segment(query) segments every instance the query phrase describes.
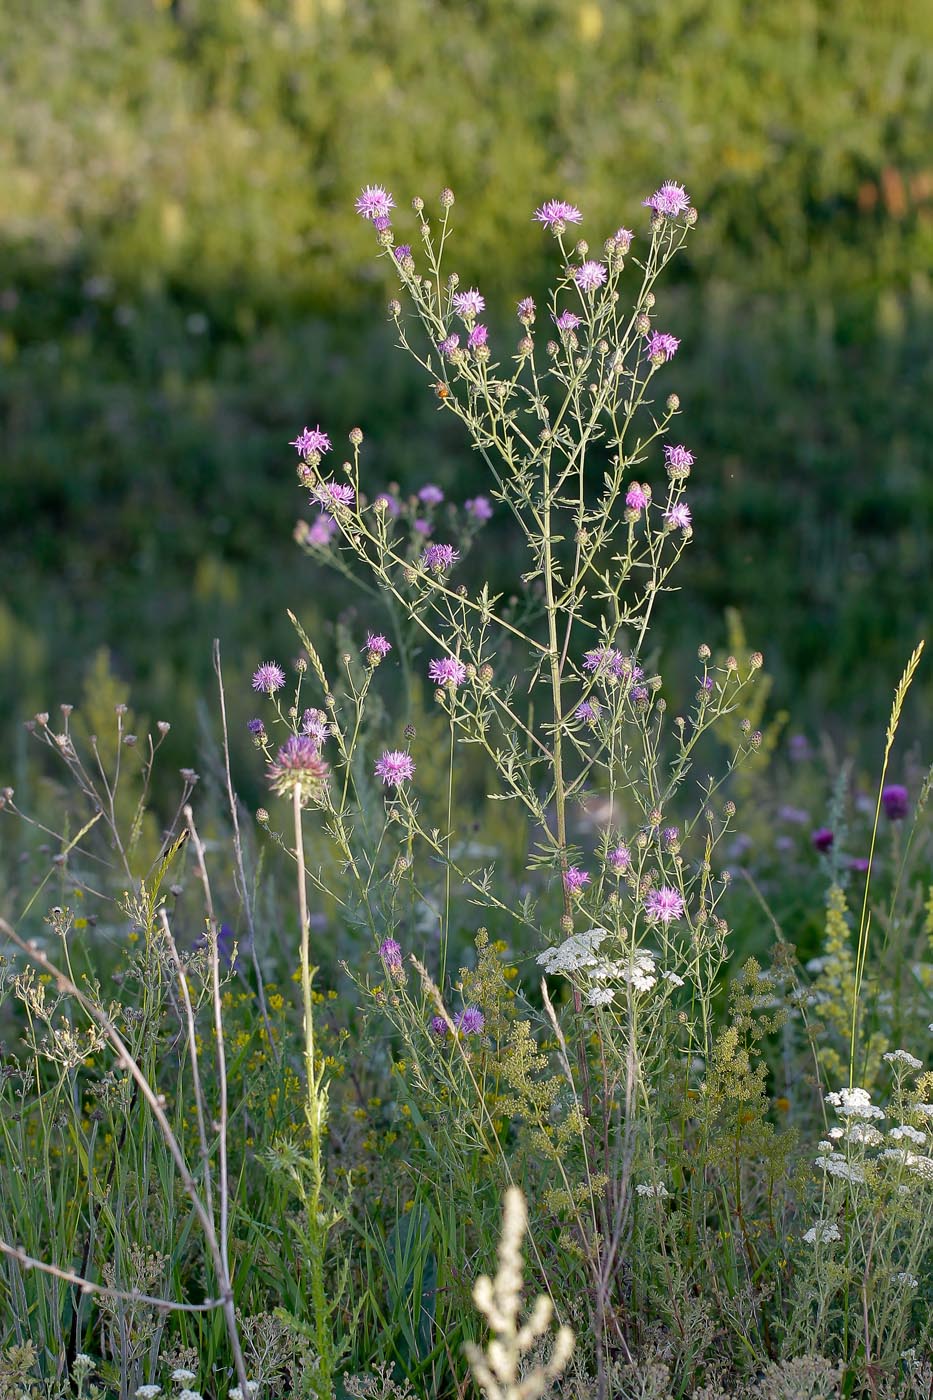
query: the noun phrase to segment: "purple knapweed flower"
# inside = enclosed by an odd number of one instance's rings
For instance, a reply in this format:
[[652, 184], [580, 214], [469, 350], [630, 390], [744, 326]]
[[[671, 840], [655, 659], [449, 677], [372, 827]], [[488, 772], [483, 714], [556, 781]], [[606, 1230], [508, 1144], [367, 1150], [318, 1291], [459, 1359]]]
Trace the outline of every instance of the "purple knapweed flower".
[[811, 841], [816, 850], [824, 853], [829, 851], [834, 842], [834, 834], [832, 830], [822, 826], [811, 833]]
[[671, 826], [664, 829], [662, 835], [663, 842], [669, 849], [679, 842], [680, 836], [679, 829], [675, 826]]
[[554, 322], [559, 331], [563, 333], [570, 332], [576, 330], [581, 323], [581, 318], [577, 316], [569, 310], [565, 310], [558, 316], [554, 318]]
[[382, 233], [391, 228], [391, 220], [388, 214], [376, 216], [372, 221], [376, 231]]
[[626, 493], [625, 502], [628, 509], [640, 512], [647, 507], [649, 501], [649, 497], [647, 493], [640, 483], [634, 482], [629, 485]]
[[518, 318], [523, 325], [529, 325], [534, 322], [536, 309], [535, 303], [532, 297], [525, 297], [518, 302], [516, 310]]
[[382, 941], [379, 948], [379, 955], [387, 970], [394, 970], [401, 969], [403, 961], [401, 945], [393, 938], [389, 937]]
[[429, 1020], [429, 1029], [432, 1035], [442, 1040], [449, 1033], [449, 1028], [445, 1019], [441, 1015], [436, 1015]]
[[433, 483], [428, 483], [418, 491], [418, 498], [423, 504], [431, 506], [441, 504], [444, 499], [444, 494], [443, 490]]
[[301, 457], [306, 458], [312, 453], [323, 454], [331, 450], [331, 441], [328, 435], [322, 431], [318, 425], [314, 429], [310, 429], [306, 426], [294, 441], [288, 443], [296, 448]]
[[629, 698], [634, 702], [639, 703], [647, 700], [649, 695], [648, 687], [643, 686], [633, 686], [629, 694]]
[[397, 262], [401, 263], [405, 259], [412, 255], [411, 245], [397, 245], [392, 251]]
[[658, 889], [652, 889], [648, 894], [645, 900], [645, 912], [648, 919], [653, 922], [659, 922], [666, 925], [682, 916], [684, 906], [682, 897], [674, 888], [663, 886]]
[[331, 511], [338, 506], [348, 507], [353, 505], [355, 498], [354, 488], [347, 483], [330, 481], [321, 483], [312, 493], [312, 499], [321, 505], [326, 510]]
[[328, 722], [325, 712], [316, 708], [307, 708], [302, 715], [301, 730], [303, 734], [310, 738], [320, 746], [332, 732], [331, 726]]
[[382, 659], [392, 650], [392, 645], [384, 635], [368, 632], [365, 646], [361, 649], [364, 653], [375, 655]]
[[618, 251], [625, 255], [628, 252], [634, 239], [634, 233], [630, 230], [624, 227], [620, 227], [615, 233], [614, 238]]
[[601, 714], [601, 707], [597, 701], [593, 700], [588, 700], [580, 703], [577, 707], [575, 713], [576, 718], [582, 722], [589, 724], [595, 724], [598, 720]]
[[566, 890], [572, 894], [579, 894], [589, 883], [591, 878], [589, 873], [575, 866], [570, 866], [563, 876], [563, 883]]
[[848, 863], [850, 869], [856, 873], [867, 873], [870, 867], [870, 860], [866, 857], [851, 857]]
[[654, 332], [647, 336], [646, 357], [659, 363], [668, 361], [676, 354], [681, 340], [668, 333]]
[[466, 680], [466, 668], [460, 661], [452, 657], [446, 657], [439, 659], [434, 659], [429, 663], [428, 672], [429, 678], [438, 685], [450, 685], [454, 687], [458, 686]]
[[433, 524], [424, 518], [416, 518], [413, 522], [413, 527], [416, 532], [425, 537], [429, 537], [433, 534], [434, 528]]
[[882, 791], [882, 805], [885, 813], [889, 820], [896, 821], [903, 820], [907, 816], [909, 808], [909, 796], [907, 788], [899, 784], [888, 784]]
[[323, 513], [318, 515], [315, 521], [308, 527], [305, 538], [308, 544], [324, 547], [330, 543], [338, 529], [337, 523], [330, 515]]
[[714, 682], [712, 676], [707, 675], [701, 679], [700, 684], [701, 689], [706, 692], [711, 692], [714, 687]]
[[694, 454], [683, 445], [676, 445], [666, 444], [664, 448], [666, 469], [673, 475], [678, 475], [689, 470], [695, 462]]
[[285, 683], [285, 674], [283, 670], [277, 663], [268, 662], [262, 664], [254, 673], [252, 679], [252, 686], [255, 691], [271, 695], [282, 688]]
[[620, 844], [608, 853], [608, 863], [613, 872], [617, 874], [621, 874], [629, 867], [631, 858], [629, 848], [622, 844]]
[[544, 226], [549, 227], [559, 224], [578, 224], [582, 219], [582, 214], [580, 210], [568, 202], [560, 200], [549, 200], [535, 211], [533, 218]]
[[421, 564], [422, 568], [434, 573], [440, 574], [451, 568], [460, 558], [460, 552], [449, 544], [439, 543], [428, 546], [424, 551], [421, 557]]
[[448, 358], [458, 350], [460, 342], [459, 334], [452, 333], [437, 343], [437, 349], [442, 355]]
[[810, 815], [805, 809], [799, 808], [789, 804], [783, 804], [778, 808], [777, 815], [781, 821], [797, 825], [806, 825], [810, 819]]
[[460, 1034], [467, 1035], [481, 1034], [485, 1025], [485, 1016], [476, 1006], [469, 1006], [464, 1008], [454, 1016], [454, 1022], [455, 1028]]
[[372, 221], [389, 217], [391, 210], [396, 206], [393, 196], [383, 187], [376, 185], [367, 185], [361, 192], [355, 203], [356, 212], [363, 218]]
[[790, 736], [788, 742], [790, 756], [793, 761], [798, 762], [806, 761], [810, 758], [812, 753], [810, 743], [806, 735], [798, 733]]
[[328, 765], [321, 755], [318, 743], [310, 735], [290, 735], [286, 742], [279, 750], [274, 762], [270, 763], [267, 772], [274, 791], [281, 796], [298, 791], [302, 802], [321, 798], [329, 772]]
[[415, 766], [409, 754], [404, 751], [393, 751], [385, 750], [375, 766], [374, 773], [387, 786], [396, 788], [413, 777]]
[[488, 341], [488, 329], [485, 325], [480, 323], [475, 325], [471, 330], [468, 336], [467, 345], [469, 349], [475, 349], [486, 346]]
[[455, 312], [464, 319], [473, 319], [485, 309], [485, 299], [476, 288], [472, 288], [464, 291], [455, 293], [452, 299], [452, 305]]
[[655, 193], [643, 202], [646, 207], [650, 207], [655, 213], [670, 217], [675, 217], [689, 208], [690, 204], [689, 198], [683, 186], [668, 180]]
[[600, 261], [588, 260], [574, 270], [573, 277], [578, 288], [583, 291], [594, 291], [606, 283], [607, 277], [607, 270]]
[[623, 669], [624, 659], [619, 651], [610, 647], [592, 649], [583, 655], [583, 665], [584, 669], [604, 676], [608, 675], [616, 679], [620, 677]]
[[254, 718], [248, 721], [247, 726], [248, 732], [254, 736], [258, 736], [265, 733], [265, 726], [262, 718]]
[[664, 516], [665, 521], [672, 530], [677, 528], [686, 530], [691, 527], [692, 519], [690, 508], [686, 502], [680, 501], [673, 504]]
[[491, 503], [487, 497], [481, 495], [464, 502], [464, 508], [469, 516], [480, 522], [486, 522], [492, 518], [493, 510]]

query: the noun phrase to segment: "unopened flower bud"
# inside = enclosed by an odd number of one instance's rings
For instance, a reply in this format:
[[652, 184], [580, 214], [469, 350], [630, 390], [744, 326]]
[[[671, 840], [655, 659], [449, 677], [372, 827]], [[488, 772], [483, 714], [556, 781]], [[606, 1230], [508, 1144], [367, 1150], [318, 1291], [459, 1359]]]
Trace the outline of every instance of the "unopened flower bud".
[[680, 407], [680, 400], [678, 394], [670, 394], [666, 402], [666, 407], [669, 412], [674, 413], [678, 411]]
[[711, 655], [710, 648], [705, 644], [701, 644], [698, 649], [698, 656], [700, 660], [705, 661], [709, 659]]
[[349, 441], [355, 446], [359, 446], [363, 440], [363, 432], [358, 426], [351, 429], [349, 436]]
[[530, 354], [534, 348], [534, 340], [529, 336], [524, 336], [518, 343], [518, 349], [521, 354]]
[[168, 721], [157, 721], [157, 728], [159, 733], [164, 736], [170, 731], [171, 725]]
[[684, 216], [685, 222], [688, 226], [693, 226], [697, 223], [698, 217], [698, 211], [692, 206], [687, 209]]
[[740, 729], [743, 734], [748, 734], [751, 729], [751, 721], [747, 718], [743, 718], [740, 722]]
[[763, 656], [761, 652], [755, 652], [750, 655], [749, 662], [750, 668], [753, 670], [759, 670], [763, 665]]
[[396, 299], [391, 299], [388, 304], [388, 312], [393, 319], [399, 319], [401, 312], [401, 303]]
[[494, 674], [492, 666], [488, 664], [484, 664], [478, 672], [480, 681], [486, 684], [491, 682]]
[[47, 712], [41, 712], [34, 715], [35, 721], [38, 725], [44, 728], [48, 726], [49, 716]]
[[454, 193], [449, 187], [445, 187], [441, 192], [440, 197], [441, 208], [448, 209], [453, 206], [455, 199]]
[[295, 660], [295, 668], [300, 674], [304, 674], [308, 668], [308, 663], [305, 657], [300, 657]]
[[730, 655], [727, 659], [726, 664], [728, 671], [734, 671], [738, 669], [738, 664], [735, 657]]
[[729, 800], [724, 803], [723, 810], [723, 814], [727, 819], [731, 819], [735, 815], [736, 809], [735, 803]]
[[649, 317], [645, 314], [637, 316], [635, 326], [637, 332], [642, 335], [647, 335], [650, 330], [651, 324]]
[[256, 819], [258, 824], [262, 826], [266, 825], [269, 820], [269, 814], [267, 810], [263, 808], [258, 808], [256, 814]]
[[405, 725], [403, 733], [406, 740], [411, 741], [416, 737], [416, 728], [414, 724], [409, 723]]
[[654, 293], [649, 291], [644, 298], [644, 306], [650, 309], [654, 307], [656, 300]]
[[136, 735], [127, 733], [122, 740], [124, 744], [129, 747], [134, 747], [138, 741]]
[[763, 737], [761, 731], [757, 730], [751, 733], [750, 742], [753, 749], [758, 750], [761, 746]]
[[416, 195], [412, 200], [412, 207], [415, 212], [418, 213], [422, 212], [424, 208], [424, 202], [422, 198]]
[[563, 934], [570, 935], [573, 931], [573, 920], [570, 915], [564, 914], [560, 920], [560, 927]]

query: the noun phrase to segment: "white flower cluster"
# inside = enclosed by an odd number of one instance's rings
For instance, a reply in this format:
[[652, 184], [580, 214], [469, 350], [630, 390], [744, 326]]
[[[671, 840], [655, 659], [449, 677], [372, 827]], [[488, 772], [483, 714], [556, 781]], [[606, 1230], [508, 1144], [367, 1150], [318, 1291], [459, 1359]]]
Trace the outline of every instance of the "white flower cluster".
[[905, 1288], [913, 1289], [918, 1287], [918, 1279], [907, 1271], [901, 1271], [894, 1275], [894, 1282]]
[[925, 1133], [908, 1125], [901, 1125], [890, 1130], [888, 1136], [895, 1141], [906, 1139], [919, 1146], [924, 1146], [928, 1137]]
[[924, 1181], [933, 1182], [933, 1157], [912, 1152], [904, 1148], [887, 1148], [880, 1154], [882, 1158], [901, 1165]]
[[858, 1117], [866, 1119], [883, 1119], [886, 1113], [880, 1108], [872, 1104], [869, 1092], [863, 1088], [843, 1088], [836, 1092], [830, 1092], [825, 1097], [825, 1101], [834, 1107], [840, 1116], [849, 1117]]
[[839, 1241], [841, 1237], [838, 1227], [835, 1222], [819, 1222], [804, 1233], [802, 1237], [803, 1241], [810, 1244], [825, 1243]]
[[600, 958], [599, 951], [600, 944], [609, 936], [607, 930], [600, 928], [594, 928], [572, 935], [556, 947], [548, 948], [538, 955], [537, 961], [548, 974], [590, 971], [606, 961]]
[[670, 1193], [663, 1183], [638, 1183], [635, 1188], [638, 1195], [642, 1197], [662, 1199], [669, 1197]]
[[606, 983], [625, 983], [638, 992], [649, 992], [662, 979], [674, 987], [684, 986], [684, 979], [672, 971], [658, 971], [656, 954], [646, 949], [636, 950], [621, 958], [606, 957], [600, 950], [603, 943], [609, 936], [608, 930], [596, 927], [570, 936], [559, 945], [546, 949], [537, 956], [537, 961], [547, 974], [581, 974], [594, 984], [587, 994], [588, 1004], [595, 1007], [608, 1005], [614, 998], [615, 990]]
[[903, 1064], [912, 1069], [917, 1070], [923, 1068], [923, 1062], [904, 1049], [896, 1049], [898, 1050], [886, 1052], [882, 1057], [886, 1062]]
[[145, 1384], [138, 1387], [135, 1392], [135, 1400], [155, 1400], [161, 1393], [161, 1387], [156, 1384]]
[[816, 1157], [815, 1164], [831, 1175], [855, 1183], [864, 1183], [865, 1177], [863, 1170], [855, 1163], [850, 1163], [842, 1153], [834, 1152], [833, 1153]]

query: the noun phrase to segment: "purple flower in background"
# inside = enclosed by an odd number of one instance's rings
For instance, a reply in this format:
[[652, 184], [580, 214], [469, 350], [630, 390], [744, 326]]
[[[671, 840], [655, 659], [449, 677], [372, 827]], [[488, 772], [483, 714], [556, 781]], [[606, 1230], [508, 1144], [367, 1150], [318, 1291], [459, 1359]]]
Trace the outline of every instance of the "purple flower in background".
[[575, 270], [573, 274], [574, 280], [578, 288], [583, 291], [593, 291], [604, 285], [607, 279], [607, 270], [600, 261], [588, 260]]
[[810, 819], [810, 814], [804, 809], [798, 808], [788, 804], [783, 804], [778, 809], [777, 816], [781, 821], [797, 825], [806, 825]]
[[413, 521], [414, 530], [425, 537], [429, 537], [433, 532], [434, 527], [429, 521], [423, 518], [418, 518]]
[[642, 485], [636, 482], [632, 482], [629, 486], [626, 493], [625, 501], [627, 508], [640, 512], [642, 510], [646, 508], [649, 502], [649, 497]]
[[516, 310], [518, 318], [523, 324], [528, 325], [534, 321], [536, 308], [533, 298], [529, 297], [525, 297], [518, 302]]
[[262, 664], [254, 673], [252, 679], [252, 686], [255, 691], [271, 695], [283, 687], [285, 683], [285, 674], [283, 670], [277, 663], [268, 662]]
[[327, 434], [322, 431], [318, 425], [315, 429], [304, 428], [297, 438], [288, 444], [296, 448], [301, 457], [306, 457], [313, 453], [323, 454], [331, 450], [331, 442]]
[[466, 667], [455, 658], [446, 657], [444, 658], [431, 660], [428, 669], [429, 678], [439, 685], [450, 685], [456, 687], [463, 683], [466, 678]]
[[568, 202], [560, 200], [551, 200], [546, 202], [535, 211], [533, 218], [547, 228], [559, 223], [564, 224], [576, 224], [582, 220], [582, 214], [580, 210]]
[[473, 288], [464, 291], [455, 293], [452, 299], [452, 305], [455, 312], [463, 318], [474, 318], [484, 310], [485, 306], [484, 298], [477, 289]]
[[264, 721], [260, 718], [253, 718], [247, 723], [248, 732], [255, 736], [264, 734], [265, 730]]
[[867, 873], [871, 864], [867, 857], [851, 857], [848, 863], [851, 870], [857, 873]]
[[393, 196], [381, 186], [375, 185], [367, 185], [361, 192], [355, 203], [355, 210], [362, 218], [373, 221], [388, 217], [395, 204]]
[[431, 1034], [440, 1039], [444, 1038], [448, 1033], [448, 1027], [447, 1023], [443, 1017], [437, 1015], [432, 1017], [429, 1023], [429, 1027]]
[[307, 708], [302, 716], [301, 727], [302, 733], [310, 738], [320, 746], [331, 733], [331, 727], [327, 720], [325, 712], [316, 708]]
[[565, 888], [570, 894], [578, 894], [590, 883], [590, 874], [575, 866], [570, 866], [564, 875], [563, 880]]
[[674, 503], [664, 515], [665, 522], [673, 529], [678, 528], [685, 530], [691, 526], [692, 518], [690, 509], [686, 502], [682, 501]]
[[648, 919], [653, 922], [659, 922], [666, 925], [682, 916], [684, 907], [681, 895], [671, 887], [664, 886], [649, 891], [645, 901], [645, 912]]
[[418, 499], [423, 503], [427, 505], [437, 505], [443, 502], [444, 498], [444, 494], [443, 490], [433, 483], [428, 483], [418, 491]]
[[481, 495], [464, 502], [464, 509], [475, 521], [485, 522], [492, 518], [493, 512], [492, 505], [487, 497]]
[[694, 454], [683, 445], [674, 445], [666, 444], [664, 448], [665, 462], [668, 471], [672, 474], [677, 474], [689, 470], [695, 462]]
[[657, 214], [673, 217], [688, 210], [690, 203], [689, 198], [683, 186], [668, 180], [655, 193], [643, 202], [645, 206], [649, 207]]
[[448, 358], [459, 348], [460, 341], [459, 334], [455, 333], [451, 333], [445, 338], [437, 343], [437, 350], [444, 356]]
[[392, 645], [384, 635], [369, 632], [366, 639], [366, 643], [362, 651], [366, 653], [371, 653], [376, 655], [380, 658], [384, 658], [392, 649]]
[[338, 529], [336, 521], [329, 515], [321, 513], [307, 530], [306, 539], [307, 543], [319, 546], [325, 546], [330, 543]]
[[385, 750], [377, 762], [374, 770], [375, 776], [379, 777], [385, 785], [396, 788], [405, 782], [411, 779], [415, 771], [415, 766], [409, 754], [404, 751], [391, 751]]
[[331, 481], [323, 483], [313, 491], [311, 498], [323, 506], [325, 510], [332, 511], [337, 505], [348, 507], [353, 505], [355, 498], [354, 488], [347, 483], [340, 483]]
[[574, 331], [581, 323], [581, 318], [568, 310], [566, 310], [554, 319], [555, 324], [559, 331], [564, 332]]
[[620, 844], [610, 851], [608, 857], [608, 863], [614, 873], [619, 874], [625, 871], [630, 866], [630, 850], [624, 844]]
[[816, 850], [823, 853], [828, 852], [833, 845], [834, 841], [834, 834], [832, 830], [822, 826], [811, 833], [811, 841]]
[[375, 498], [374, 505], [378, 505], [383, 502], [386, 510], [391, 516], [396, 517], [400, 514], [401, 508], [399, 501], [394, 495], [385, 492], [380, 494]]
[[464, 1035], [473, 1035], [482, 1033], [485, 1025], [485, 1018], [482, 1012], [475, 1006], [468, 1006], [456, 1014], [454, 1018], [454, 1024], [458, 1032]]
[[[234, 952], [237, 942], [236, 936], [231, 926], [226, 923], [221, 923], [217, 936], [217, 951], [219, 962], [235, 973], [240, 972], [240, 958], [238, 949], [234, 958]], [[209, 945], [207, 934], [200, 934], [193, 945], [196, 951], [206, 951]]]
[[790, 736], [789, 741], [789, 750], [791, 759], [796, 762], [807, 761], [811, 756], [811, 748], [808, 738], [802, 734], [795, 734]]
[[668, 362], [675, 354], [679, 348], [680, 340], [669, 333], [653, 332], [647, 338], [648, 343], [646, 353], [647, 357], [652, 360], [657, 359]]
[[575, 712], [577, 719], [588, 724], [595, 724], [599, 719], [601, 712], [601, 707], [598, 702], [594, 700], [580, 702]]
[[451, 568], [460, 558], [459, 551], [449, 544], [438, 543], [428, 546], [424, 551], [421, 557], [421, 567], [435, 573], [442, 573]]
[[887, 817], [892, 821], [901, 821], [907, 816], [909, 807], [909, 796], [907, 788], [899, 784], [889, 784], [882, 790], [882, 806]]
[[470, 331], [467, 342], [468, 348], [475, 349], [486, 346], [488, 339], [488, 328], [483, 324], [476, 324]]
[[385, 938], [379, 948], [379, 955], [387, 970], [396, 970], [402, 968], [402, 947], [394, 938]]
[[618, 251], [625, 255], [628, 252], [634, 239], [634, 233], [630, 230], [624, 227], [620, 227], [616, 232], [614, 236]]
[[401, 263], [406, 258], [411, 256], [412, 250], [410, 245], [397, 245], [393, 251], [394, 256], [397, 262]]

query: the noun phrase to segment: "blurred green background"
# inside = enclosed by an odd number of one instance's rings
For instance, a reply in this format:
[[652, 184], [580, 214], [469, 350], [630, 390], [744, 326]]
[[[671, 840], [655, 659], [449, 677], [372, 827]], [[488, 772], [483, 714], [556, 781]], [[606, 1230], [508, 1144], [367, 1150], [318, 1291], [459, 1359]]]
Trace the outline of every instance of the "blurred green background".
[[[684, 341], [664, 386], [679, 391], [685, 411], [677, 433], [698, 455], [691, 491], [697, 538], [659, 622], [669, 652], [723, 640], [725, 605], [739, 605], [750, 644], [761, 647], [796, 726], [880, 739], [891, 692], [910, 649], [927, 628], [930, 597], [933, 283], [933, 8], [923, 0], [664, 0], [78, 0], [4, 0], [0, 6], [0, 422], [2, 426], [0, 685], [6, 759], [21, 716], [79, 698], [95, 652], [104, 645], [150, 719], [170, 718], [179, 764], [195, 754], [198, 697], [211, 694], [210, 638], [221, 636], [227, 667], [244, 688], [232, 706], [237, 725], [248, 714], [247, 677], [257, 660], [294, 653], [286, 604], [323, 638], [347, 599], [292, 544], [291, 526], [306, 509], [287, 439], [319, 421], [338, 444], [359, 423], [371, 489], [436, 480], [458, 501], [483, 488], [476, 459], [393, 343], [384, 308], [389, 289], [371, 232], [352, 212], [359, 186], [377, 180], [395, 192], [403, 230], [412, 194], [434, 204], [445, 183], [457, 192], [454, 258], [465, 283], [483, 287], [496, 340], [515, 337], [514, 300], [544, 288], [554, 247], [529, 218], [542, 199], [560, 195], [582, 206], [592, 247], [622, 223], [645, 231], [641, 200], [666, 177], [684, 181], [701, 216], [687, 256], [662, 293], [663, 323]], [[501, 584], [524, 566], [499, 550], [496, 521], [475, 554]], [[912, 720], [929, 731], [930, 666]]]

